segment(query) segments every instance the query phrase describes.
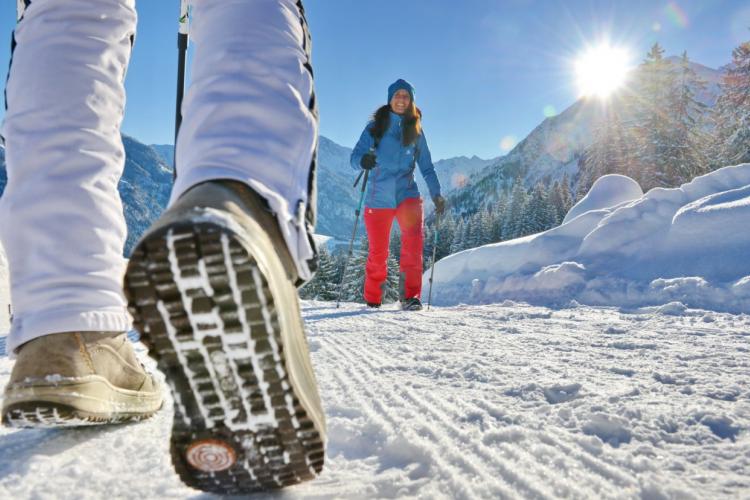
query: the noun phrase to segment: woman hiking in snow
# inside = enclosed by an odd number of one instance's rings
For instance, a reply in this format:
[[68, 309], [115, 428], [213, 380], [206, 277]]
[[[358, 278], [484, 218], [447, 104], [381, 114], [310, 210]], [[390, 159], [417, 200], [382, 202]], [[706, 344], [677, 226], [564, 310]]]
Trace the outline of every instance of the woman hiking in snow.
[[388, 87], [388, 103], [378, 108], [364, 130], [352, 153], [350, 161], [354, 169], [370, 170], [365, 203], [364, 218], [369, 245], [364, 292], [365, 299], [369, 307], [380, 307], [387, 273], [390, 232], [394, 217], [398, 221], [402, 239], [400, 259], [400, 268], [402, 287], [400, 291], [402, 310], [418, 310], [422, 308], [420, 300], [422, 283], [423, 223], [423, 205], [414, 175], [415, 165], [419, 166], [420, 171], [426, 182], [437, 213], [442, 214], [445, 207], [445, 201], [440, 192], [440, 185], [432, 163], [431, 156], [421, 125], [421, 112], [416, 106], [414, 100], [415, 88], [408, 82], [400, 78]]

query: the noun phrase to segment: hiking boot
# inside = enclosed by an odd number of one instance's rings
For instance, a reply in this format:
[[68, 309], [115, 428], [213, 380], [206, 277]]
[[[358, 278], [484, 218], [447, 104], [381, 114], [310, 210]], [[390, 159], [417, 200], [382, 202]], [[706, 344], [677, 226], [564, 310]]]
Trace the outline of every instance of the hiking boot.
[[381, 303], [367, 302], [368, 309], [369, 308], [374, 308], [376, 309], [381, 307]]
[[72, 426], [113, 423], [150, 417], [162, 406], [162, 390], [140, 363], [126, 334], [118, 332], [67, 332], [38, 337], [22, 345], [17, 352], [17, 357], [3, 398], [2, 419], [4, 425], [22, 427]]
[[171, 444], [172, 462], [184, 483], [198, 489], [223, 494], [245, 494], [256, 491], [279, 488], [313, 478], [322, 470], [324, 457], [325, 421], [305, 335], [295, 283], [298, 276], [277, 221], [264, 199], [243, 183], [225, 180], [202, 183], [191, 188], [170, 207], [136, 245], [126, 273], [125, 291], [135, 323], [158, 366], [165, 373], [175, 400]]
[[401, 310], [411, 311], [415, 311], [422, 310], [422, 304], [418, 297], [411, 298], [402, 300], [401, 305]]

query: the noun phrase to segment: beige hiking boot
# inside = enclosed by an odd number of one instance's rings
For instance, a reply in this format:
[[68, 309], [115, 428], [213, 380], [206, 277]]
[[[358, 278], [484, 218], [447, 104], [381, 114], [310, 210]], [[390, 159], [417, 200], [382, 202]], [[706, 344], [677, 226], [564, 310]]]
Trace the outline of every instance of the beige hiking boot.
[[140, 363], [126, 334], [117, 332], [68, 332], [39, 337], [22, 345], [17, 352], [17, 358], [3, 396], [2, 419], [4, 425], [22, 427], [70, 426], [113, 423], [145, 418], [154, 414], [162, 406], [162, 390]]

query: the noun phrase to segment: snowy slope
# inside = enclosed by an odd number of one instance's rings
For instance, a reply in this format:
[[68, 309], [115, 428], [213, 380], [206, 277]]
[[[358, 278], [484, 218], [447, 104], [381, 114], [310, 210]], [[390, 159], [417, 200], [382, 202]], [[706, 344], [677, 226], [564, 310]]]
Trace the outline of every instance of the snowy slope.
[[679, 302], [688, 306], [735, 312], [750, 312], [750, 233], [747, 229], [750, 218], [750, 163], [717, 170], [674, 189], [655, 188], [642, 196], [635, 182], [625, 176], [605, 176], [598, 180], [584, 199], [572, 211], [564, 224], [548, 231], [523, 238], [484, 246], [452, 255], [436, 263], [433, 300], [441, 305], [461, 302], [498, 302], [507, 298], [545, 304], [561, 304], [573, 300], [586, 304], [628, 307]]
[[[750, 317], [689, 310], [675, 316], [647, 309], [628, 315], [613, 309], [581, 307], [554, 310], [509, 302], [497, 305], [447, 307], [412, 314], [393, 310], [369, 311], [359, 305], [345, 304], [338, 310], [330, 303], [310, 302], [303, 305], [313, 358], [328, 418], [327, 466], [319, 480], [284, 491], [283, 498], [477, 498], [609, 498], [632, 499], [693, 498], [746, 498], [750, 489], [750, 391], [747, 384]], [[194, 498], [200, 493], [182, 485], [170, 467], [167, 445], [173, 404], [169, 400], [164, 410], [150, 421], [118, 427], [74, 430], [0, 430], [0, 498]], [[0, 385], [6, 382], [12, 362], [0, 356]]]
[[170, 165], [174, 165], [174, 146], [170, 144], [162, 144], [164, 145], [156, 144], [151, 144], [150, 146], [161, 158], [165, 164]]
[[124, 255], [128, 256], [140, 236], [162, 212], [166, 206], [171, 191], [173, 175], [171, 164], [165, 163], [159, 155], [151, 147], [123, 134], [123, 141], [126, 153], [126, 160], [124, 172], [118, 187], [123, 201], [125, 218], [128, 226], [128, 233]]

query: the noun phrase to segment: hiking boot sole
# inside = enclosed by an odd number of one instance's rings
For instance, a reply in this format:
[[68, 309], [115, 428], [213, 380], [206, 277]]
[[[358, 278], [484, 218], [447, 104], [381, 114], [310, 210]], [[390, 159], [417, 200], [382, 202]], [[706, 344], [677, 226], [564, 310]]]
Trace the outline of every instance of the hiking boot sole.
[[162, 400], [160, 391], [147, 393], [114, 387], [103, 377], [94, 375], [73, 379], [62, 378], [51, 383], [14, 384], [6, 389], [3, 400], [2, 421], [4, 425], [12, 427], [49, 427], [94, 425], [118, 423], [141, 420], [152, 416], [161, 408]]
[[224, 494], [237, 494], [280, 488], [314, 478], [322, 469], [324, 458], [324, 418], [310, 361], [295, 286], [288, 280], [270, 239], [259, 227], [242, 228], [218, 210], [194, 209], [183, 218], [156, 227], [135, 247], [125, 277], [125, 291], [137, 329], [170, 386], [174, 399], [174, 416], [171, 440], [172, 463], [184, 483], [200, 490]]

